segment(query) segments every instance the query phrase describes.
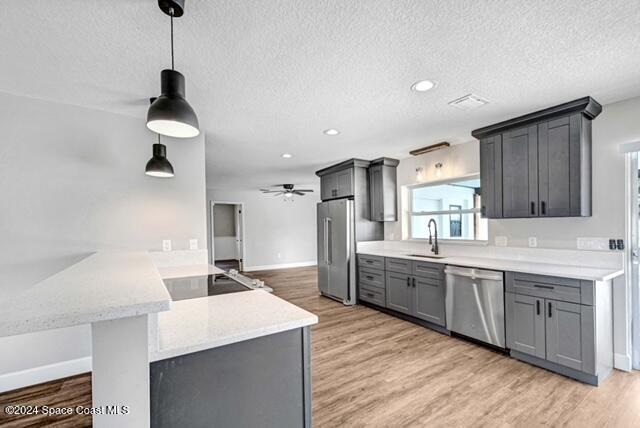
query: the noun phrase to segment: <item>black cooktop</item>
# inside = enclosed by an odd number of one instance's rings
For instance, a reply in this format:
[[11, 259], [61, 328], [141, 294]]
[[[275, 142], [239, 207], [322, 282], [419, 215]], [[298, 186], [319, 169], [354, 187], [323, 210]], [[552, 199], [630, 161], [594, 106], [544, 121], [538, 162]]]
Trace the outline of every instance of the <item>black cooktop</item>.
[[165, 285], [171, 296], [174, 301], [204, 297], [216, 295], [248, 291], [252, 289], [224, 274], [213, 275], [179, 278], [164, 279]]

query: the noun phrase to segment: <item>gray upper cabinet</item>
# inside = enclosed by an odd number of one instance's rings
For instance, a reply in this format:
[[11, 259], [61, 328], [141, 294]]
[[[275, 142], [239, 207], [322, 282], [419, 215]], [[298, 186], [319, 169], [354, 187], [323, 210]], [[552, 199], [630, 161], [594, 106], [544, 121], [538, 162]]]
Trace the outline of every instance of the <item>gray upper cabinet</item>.
[[480, 165], [482, 181], [481, 184], [481, 197], [482, 203], [481, 216], [491, 218], [498, 218], [502, 216], [502, 134], [487, 137], [482, 139], [480, 143]]
[[[351, 159], [315, 172], [320, 177], [321, 183], [321, 198], [323, 201], [340, 198], [353, 197], [357, 192], [360, 196], [364, 190], [366, 193], [366, 169], [371, 165], [369, 161], [357, 159]], [[360, 178], [356, 179], [357, 171], [358, 169], [358, 177], [364, 173], [364, 180]], [[356, 182], [361, 183], [356, 193]]]
[[580, 99], [473, 131], [472, 135], [480, 140], [480, 162], [482, 194], [482, 216], [489, 218], [566, 217], [591, 215], [591, 122], [602, 110], [601, 105], [588, 96]]
[[397, 176], [396, 169], [399, 162], [397, 159], [384, 158], [373, 160], [369, 169], [370, 212], [370, 219], [373, 221], [397, 221]]
[[412, 298], [411, 277], [405, 274], [390, 272], [386, 272], [386, 308], [394, 310], [406, 314], [411, 314]]
[[537, 172], [537, 126], [532, 126], [502, 133], [503, 213], [503, 218], [518, 218], [536, 216], [537, 212], [538, 189]]

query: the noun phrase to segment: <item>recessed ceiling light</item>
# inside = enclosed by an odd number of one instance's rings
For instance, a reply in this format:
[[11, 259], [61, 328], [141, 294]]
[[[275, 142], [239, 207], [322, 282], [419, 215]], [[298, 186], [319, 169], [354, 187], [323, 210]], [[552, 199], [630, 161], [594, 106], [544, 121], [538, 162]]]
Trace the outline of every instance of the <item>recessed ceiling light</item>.
[[289, 153], [284, 153], [280, 156], [285, 159], [289, 159], [293, 157], [293, 155]]
[[335, 129], [327, 129], [323, 131], [325, 135], [331, 136], [335, 136], [341, 133], [339, 131]]
[[435, 87], [435, 83], [433, 81], [427, 80], [422, 80], [413, 84], [411, 87], [412, 90], [418, 92], [425, 92]]

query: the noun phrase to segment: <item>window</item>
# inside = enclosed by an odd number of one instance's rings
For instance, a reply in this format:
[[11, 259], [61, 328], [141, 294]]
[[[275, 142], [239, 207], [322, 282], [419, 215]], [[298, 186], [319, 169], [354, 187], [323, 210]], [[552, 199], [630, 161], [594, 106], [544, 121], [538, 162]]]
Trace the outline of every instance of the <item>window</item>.
[[428, 224], [431, 219], [436, 221], [439, 239], [464, 240], [487, 240], [487, 220], [481, 218], [480, 213], [481, 202], [479, 178], [465, 178], [437, 184], [428, 184], [411, 187], [409, 192], [410, 200], [409, 225], [410, 239], [427, 239], [429, 235]]

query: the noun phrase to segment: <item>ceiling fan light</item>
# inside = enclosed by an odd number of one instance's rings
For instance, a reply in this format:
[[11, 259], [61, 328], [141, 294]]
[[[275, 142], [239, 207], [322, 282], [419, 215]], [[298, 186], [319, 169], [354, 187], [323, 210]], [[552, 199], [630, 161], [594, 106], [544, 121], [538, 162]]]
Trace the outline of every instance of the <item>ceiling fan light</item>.
[[172, 166], [166, 157], [166, 146], [157, 142], [156, 144], [153, 144], [153, 157], [146, 163], [145, 174], [151, 176], [161, 178], [169, 178], [174, 177], [174, 171]]
[[185, 80], [183, 75], [175, 70], [166, 69], [161, 71], [161, 95], [150, 105], [147, 116], [147, 127], [152, 131], [159, 134], [177, 138], [192, 138], [200, 134], [198, 119], [196, 114], [185, 98]]

